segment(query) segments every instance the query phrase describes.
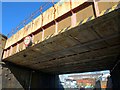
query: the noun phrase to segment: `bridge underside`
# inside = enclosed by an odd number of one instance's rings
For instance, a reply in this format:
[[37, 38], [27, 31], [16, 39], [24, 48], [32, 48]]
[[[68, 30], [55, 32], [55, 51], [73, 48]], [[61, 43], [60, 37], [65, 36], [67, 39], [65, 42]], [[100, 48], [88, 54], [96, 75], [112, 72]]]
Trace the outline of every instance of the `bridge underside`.
[[9, 61], [14, 63], [20, 65], [34, 69], [44, 72], [57, 74], [68, 73], [77, 72], [92, 71], [97, 70], [112, 69], [112, 68], [115, 63], [119, 58], [120, 52], [120, 34], [119, 36], [120, 28], [120, 9], [119, 9], [112, 12], [97, 18], [93, 20], [81, 25], [77, 25], [77, 26], [73, 28], [69, 27], [65, 29], [63, 29], [64, 32], [61, 31], [60, 34], [59, 34], [33, 46], [29, 47], [26, 49], [7, 58], [3, 61]]

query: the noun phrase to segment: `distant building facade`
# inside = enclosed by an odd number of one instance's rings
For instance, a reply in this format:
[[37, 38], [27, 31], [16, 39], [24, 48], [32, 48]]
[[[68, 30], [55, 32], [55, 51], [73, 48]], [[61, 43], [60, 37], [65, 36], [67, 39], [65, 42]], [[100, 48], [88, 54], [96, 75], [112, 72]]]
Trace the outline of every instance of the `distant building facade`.
[[[95, 73], [94, 73], [86, 74], [88, 73], [84, 74], [78, 74], [68, 75], [67, 77], [63, 77], [61, 78], [65, 80], [61, 80], [62, 82], [61, 83], [64, 87], [65, 88], [77, 88], [82, 90], [82, 88], [88, 90], [88, 89], [91, 90], [95, 90], [93, 89], [97, 90], [101, 89], [99, 90], [105, 90], [106, 87], [107, 89], [108, 80], [109, 79], [107, 79], [110, 74], [108, 73], [110, 72], [105, 73], [97, 72]], [[110, 84], [108, 85], [111, 85], [111, 81]]]

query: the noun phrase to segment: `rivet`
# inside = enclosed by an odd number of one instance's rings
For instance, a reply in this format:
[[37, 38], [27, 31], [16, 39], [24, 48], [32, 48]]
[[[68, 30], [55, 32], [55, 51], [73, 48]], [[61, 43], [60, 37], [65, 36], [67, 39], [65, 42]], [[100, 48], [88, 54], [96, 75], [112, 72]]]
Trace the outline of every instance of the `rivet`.
[[24, 53], [23, 57], [27, 57], [26, 53], [25, 55]]
[[8, 75], [9, 74], [5, 74], [6, 78]]
[[12, 72], [9, 72], [9, 74], [12, 74]]
[[11, 80], [11, 78], [8, 78], [8, 80]]

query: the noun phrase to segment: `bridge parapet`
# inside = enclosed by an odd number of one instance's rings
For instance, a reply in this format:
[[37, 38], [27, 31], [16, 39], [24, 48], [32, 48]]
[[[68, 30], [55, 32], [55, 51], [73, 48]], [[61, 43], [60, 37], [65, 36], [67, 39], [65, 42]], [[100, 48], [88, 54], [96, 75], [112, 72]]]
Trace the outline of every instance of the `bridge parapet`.
[[[97, 4], [94, 2], [88, 2], [87, 0], [83, 0], [80, 2], [71, 2], [71, 0], [69, 2], [61, 3], [63, 4], [59, 3], [55, 4], [55, 5], [46, 11], [31, 22], [24, 27], [19, 31], [7, 40], [4, 52], [4, 54], [3, 58], [6, 58], [16, 53], [25, 49], [27, 49], [26, 48], [23, 41], [26, 36], [30, 36], [32, 37], [33, 45], [34, 45], [43, 41], [60, 33], [65, 31], [65, 28], [70, 28], [76, 26], [76, 25], [81, 23], [82, 24], [90, 20], [91, 20], [96, 17], [104, 14], [111, 10], [109, 9], [112, 7], [111, 11], [115, 9], [117, 7], [116, 5], [120, 2], [97, 2]], [[99, 15], [96, 14], [99, 13]], [[97, 9], [99, 10], [96, 10]], [[110, 10], [107, 10], [108, 9]], [[88, 13], [90, 14], [87, 14]]]

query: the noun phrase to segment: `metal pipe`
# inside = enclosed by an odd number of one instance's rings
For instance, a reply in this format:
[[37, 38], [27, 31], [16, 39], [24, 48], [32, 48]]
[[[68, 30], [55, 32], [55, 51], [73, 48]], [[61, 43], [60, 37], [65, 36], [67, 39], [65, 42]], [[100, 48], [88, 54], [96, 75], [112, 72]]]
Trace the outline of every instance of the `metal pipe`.
[[34, 71], [31, 71], [29, 82], [29, 90], [31, 90], [31, 86], [32, 76], [32, 72]]

